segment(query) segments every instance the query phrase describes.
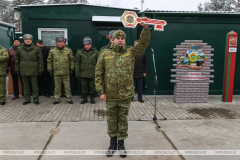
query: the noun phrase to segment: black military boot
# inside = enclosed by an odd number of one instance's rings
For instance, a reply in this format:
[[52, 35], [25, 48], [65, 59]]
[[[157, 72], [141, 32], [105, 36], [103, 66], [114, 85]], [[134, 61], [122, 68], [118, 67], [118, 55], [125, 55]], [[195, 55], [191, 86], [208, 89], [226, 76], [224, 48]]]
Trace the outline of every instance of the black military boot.
[[126, 152], [124, 144], [124, 140], [118, 140], [118, 148], [120, 156], [120, 157], [125, 158], [126, 156]]
[[33, 102], [37, 105], [39, 104], [39, 101], [37, 101]]
[[71, 100], [70, 101], [66, 101], [68, 102], [66, 103], [73, 104], [73, 101]]
[[84, 103], [88, 102], [86, 93], [84, 96], [83, 94], [84, 98], [81, 102], [81, 104], [86, 104]]
[[24, 100], [23, 105], [25, 105], [29, 103], [31, 102], [29, 101], [25, 101]]
[[113, 155], [117, 149], [117, 137], [111, 137], [110, 144], [110, 145], [107, 152], [106, 151], [106, 156], [110, 157], [113, 156]]
[[5, 102], [1, 102], [0, 104], [3, 105], [7, 104]]
[[90, 95], [90, 100], [91, 104], [95, 104], [94, 95], [94, 93], [93, 93], [91, 94]]
[[55, 101], [52, 103], [55, 105], [61, 102]]

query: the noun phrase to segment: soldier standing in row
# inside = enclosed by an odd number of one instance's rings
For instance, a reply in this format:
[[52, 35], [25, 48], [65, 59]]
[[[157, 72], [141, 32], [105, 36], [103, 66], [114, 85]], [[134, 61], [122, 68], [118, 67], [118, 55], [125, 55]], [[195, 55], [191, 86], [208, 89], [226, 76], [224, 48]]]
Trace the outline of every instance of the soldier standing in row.
[[[101, 99], [106, 102], [107, 114], [108, 131], [108, 135], [111, 137], [110, 142], [110, 146], [107, 152], [107, 156], [112, 156], [115, 150], [118, 148], [121, 157], [126, 157], [126, 153], [124, 144], [124, 140], [128, 137], [128, 113], [132, 98], [134, 94], [133, 76], [134, 64], [137, 57], [144, 52], [147, 47], [149, 43], [151, 34], [149, 28], [148, 30], [148, 25], [141, 23], [144, 29], [141, 33], [138, 44], [134, 48], [126, 46], [126, 34], [122, 30], [118, 30], [114, 32], [113, 37], [113, 43], [109, 49], [105, 49], [100, 55], [96, 66], [95, 81], [96, 89], [99, 94]], [[146, 18], [141, 18], [144, 20]]]
[[81, 102], [81, 104], [83, 104], [87, 102], [87, 95], [89, 92], [90, 96], [90, 102], [93, 104], [95, 104], [94, 98], [95, 88], [94, 82], [95, 80], [95, 68], [97, 61], [98, 57], [98, 53], [97, 49], [92, 46], [92, 39], [89, 37], [85, 37], [83, 40], [84, 47], [82, 49], [78, 49], [78, 50], [75, 57], [75, 71], [76, 77], [81, 77], [81, 81], [83, 98], [84, 98]]
[[6, 101], [6, 61], [8, 60], [9, 56], [7, 50], [1, 46], [0, 47], [0, 103], [1, 105], [5, 105]]
[[30, 85], [32, 86], [33, 100], [36, 105], [40, 104], [39, 103], [39, 98], [38, 83], [37, 76], [42, 74], [43, 70], [44, 70], [43, 61], [41, 50], [32, 43], [33, 36], [29, 34], [26, 34], [23, 36], [24, 42], [22, 45], [17, 48], [15, 64], [15, 70], [19, 76], [21, 75], [22, 77], [24, 89], [24, 94], [25, 102], [23, 102], [23, 106], [31, 102], [31, 94]]
[[49, 47], [43, 46], [43, 41], [39, 39], [36, 42], [37, 47], [39, 47], [41, 51], [43, 57], [44, 67], [44, 71], [43, 73], [38, 79], [39, 88], [43, 88], [44, 92], [44, 94], [46, 97], [50, 97], [49, 92], [49, 78], [50, 80], [49, 72], [47, 70], [47, 59], [49, 54], [49, 50], [51, 49], [47, 48]]
[[22, 77], [17, 75], [16, 71], [15, 70], [15, 58], [17, 49], [21, 44], [20, 39], [18, 38], [14, 38], [12, 48], [11, 46], [8, 50], [9, 58], [6, 65], [7, 65], [7, 71], [8, 73], [10, 67], [10, 71], [12, 78], [13, 87], [14, 95], [11, 99], [12, 100], [18, 99], [19, 97], [19, 77], [21, 81], [22, 95], [24, 95], [23, 88], [23, 86]]
[[49, 55], [47, 61], [47, 67], [50, 74], [52, 77], [54, 74], [54, 79], [55, 87], [54, 94], [55, 100], [53, 104], [57, 104], [60, 103], [61, 93], [61, 86], [63, 82], [65, 92], [66, 94], [67, 101], [69, 104], [73, 104], [72, 99], [72, 97], [70, 85], [70, 74], [72, 75], [74, 71], [74, 57], [72, 52], [69, 48], [65, 47], [64, 46], [64, 38], [62, 37], [58, 37], [57, 39], [56, 37], [56, 42], [57, 46], [50, 50]]
[[101, 48], [100, 51], [100, 55], [102, 53], [104, 49], [109, 49], [111, 45], [113, 42], [113, 33], [116, 31], [114, 30], [113, 30], [109, 32], [109, 41], [108, 45]]

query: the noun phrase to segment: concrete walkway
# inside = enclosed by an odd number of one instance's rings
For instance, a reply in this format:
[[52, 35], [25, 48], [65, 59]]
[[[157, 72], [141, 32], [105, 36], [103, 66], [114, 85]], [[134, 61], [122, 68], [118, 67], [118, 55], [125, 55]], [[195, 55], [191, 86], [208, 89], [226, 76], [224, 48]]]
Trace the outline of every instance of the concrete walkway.
[[[97, 104], [92, 104], [88, 103], [84, 104], [80, 104], [81, 100], [79, 96], [74, 96], [73, 99], [74, 104], [72, 105], [68, 104], [65, 98], [62, 98], [62, 103], [53, 106], [54, 98], [52, 97], [49, 98], [41, 96], [40, 99], [40, 105], [36, 105], [33, 103], [26, 105], [22, 105], [23, 100], [24, 102], [23, 96], [16, 100], [11, 100], [12, 95], [7, 97], [7, 104], [3, 106], [0, 106], [0, 122], [53, 122], [58, 121], [67, 122], [90, 121], [106, 121], [107, 117], [106, 107], [105, 102], [101, 101], [98, 97], [95, 99]], [[240, 95], [234, 96], [233, 103], [225, 103], [221, 101], [221, 96], [209, 96], [209, 103], [173, 103], [173, 96], [157, 96], [157, 117], [160, 118], [166, 117], [169, 120], [183, 120], [206, 119], [240, 119]], [[141, 119], [148, 119], [153, 117], [154, 111], [154, 96], [144, 96], [143, 101], [144, 99], [145, 103], [141, 103], [137, 101], [137, 98], [135, 98], [131, 105], [129, 113], [129, 121], [135, 121]]]
[[[132, 103], [129, 116], [129, 136], [125, 142], [127, 150], [210, 150], [240, 150], [240, 126], [239, 109], [238, 96], [234, 96], [234, 103], [223, 103], [220, 96], [210, 96], [208, 104], [176, 104], [171, 101], [172, 96], [158, 96], [157, 103], [157, 117], [160, 118], [164, 116], [168, 119], [164, 121], [158, 121], [162, 129], [156, 128], [156, 124], [151, 121], [136, 121], [141, 118], [152, 118], [153, 112], [152, 100], [153, 96], [144, 97], [145, 103], [140, 103], [136, 101]], [[83, 105], [79, 105], [80, 97], [74, 97], [74, 105], [67, 105], [64, 99], [60, 105], [52, 105], [53, 98], [40, 97], [40, 105], [29, 104], [25, 106], [21, 105], [23, 98], [13, 101], [8, 96], [7, 105], [0, 107], [0, 150], [38, 150], [42, 151], [59, 150], [106, 150], [109, 145], [109, 138], [107, 134], [106, 110], [105, 104], [98, 99], [96, 105], [87, 104]], [[57, 156], [49, 155], [19, 156], [0, 155], [0, 160], [72, 160], [81, 159], [85, 160], [98, 159], [122, 159], [117, 154], [110, 158], [103, 155], [89, 155]], [[196, 160], [200, 159], [209, 160], [238, 160], [240, 156], [213, 156], [187, 155], [128, 155], [126, 159], [137, 160], [145, 160], [159, 159], [168, 160]]]
[[[129, 121], [129, 137], [125, 142], [127, 150], [240, 150], [240, 145], [239, 141], [240, 137], [239, 132], [240, 132], [239, 125], [240, 120], [174, 120], [160, 121], [161, 129], [156, 129], [155, 123], [151, 122]], [[109, 138], [106, 133], [107, 127], [106, 121], [84, 121], [80, 122], [23, 122], [1, 123], [0, 128], [0, 150], [42, 150], [46, 151], [51, 150], [106, 150], [109, 145]], [[142, 156], [138, 155], [129, 155], [126, 159], [142, 160], [145, 159], [157, 159], [190, 160], [194, 159], [215, 160], [221, 159], [238, 160], [240, 156], [200, 156], [196, 155], [192, 156], [178, 155], [171, 156], [161, 155], [146, 155]], [[107, 159], [106, 155], [92, 156], [87, 155], [83, 156], [76, 155], [72, 156], [57, 156], [49, 155], [21, 156], [0, 156], [0, 160], [53, 160], [100, 159]], [[108, 159], [122, 159], [117, 155], [112, 156], [114, 157]]]

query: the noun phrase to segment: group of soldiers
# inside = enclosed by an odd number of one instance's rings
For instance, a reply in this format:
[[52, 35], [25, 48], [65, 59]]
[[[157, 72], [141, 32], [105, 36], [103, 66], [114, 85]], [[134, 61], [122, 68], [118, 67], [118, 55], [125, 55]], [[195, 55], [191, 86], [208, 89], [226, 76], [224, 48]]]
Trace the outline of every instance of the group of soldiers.
[[56, 47], [51, 48], [43, 46], [43, 40], [36, 40], [36, 47], [33, 43], [33, 36], [29, 34], [25, 34], [23, 37], [24, 43], [21, 44], [19, 37], [13, 40], [13, 45], [7, 50], [0, 46], [0, 70], [1, 68], [0, 77], [0, 101], [1, 105], [4, 105], [6, 101], [6, 74], [10, 71], [12, 77], [14, 96], [10, 99], [14, 100], [19, 98], [19, 92], [18, 79], [20, 78], [22, 86], [22, 93], [25, 100], [22, 105], [25, 105], [31, 102], [31, 95], [32, 93], [34, 104], [39, 105], [39, 88], [43, 87], [45, 97], [50, 97], [48, 90], [49, 90], [49, 82], [50, 76], [54, 77], [54, 85], [55, 83], [54, 94], [55, 100], [52, 104], [58, 104], [60, 102], [63, 90], [69, 104], [73, 104], [70, 86], [70, 75], [74, 75], [74, 68], [76, 77], [81, 77], [83, 99], [80, 104], [83, 104], [87, 102], [87, 95], [90, 94], [90, 101], [93, 105], [95, 103], [94, 99], [95, 87], [94, 81], [95, 73], [95, 68], [99, 54], [96, 48], [92, 45], [92, 41], [90, 37], [85, 37], [83, 40], [83, 44], [77, 51], [75, 59], [72, 51], [66, 44], [67, 39], [62, 37], [56, 37]]
[[[41, 44], [41, 40], [37, 41], [37, 48], [32, 42], [33, 36], [29, 34], [23, 35], [24, 43], [18, 46], [14, 46], [16, 51], [14, 68], [16, 75], [22, 77], [24, 96], [25, 100], [22, 105], [30, 103], [31, 99], [31, 92], [30, 88], [32, 88], [33, 100], [35, 104], [39, 104], [38, 81], [38, 76], [41, 77], [45, 72], [54, 77], [55, 88], [54, 93], [55, 100], [52, 104], [56, 104], [60, 103], [61, 91], [65, 89], [65, 95], [69, 104], [73, 104], [70, 86], [70, 75], [74, 75], [74, 68], [76, 77], [81, 77], [83, 99], [81, 103], [87, 103], [87, 94], [90, 94], [91, 103], [95, 103], [94, 98], [95, 87], [101, 99], [106, 102], [107, 113], [108, 133], [110, 137], [110, 145], [106, 154], [109, 157], [113, 155], [116, 150], [119, 150], [121, 157], [126, 157], [126, 153], [124, 141], [128, 136], [128, 114], [131, 102], [135, 94], [133, 81], [134, 65], [136, 60], [146, 49], [150, 41], [150, 36], [151, 34], [147, 24], [141, 23], [140, 24], [143, 28], [138, 43], [132, 47], [126, 45], [126, 36], [125, 32], [121, 30], [111, 31], [109, 36], [110, 41], [108, 45], [102, 48], [99, 53], [95, 47], [93, 47], [91, 38], [86, 36], [83, 40], [83, 45], [78, 50], [74, 58], [72, 50], [66, 46], [66, 40], [62, 37], [56, 38], [56, 47], [49, 50], [49, 54], [45, 55], [41, 53], [44, 49]], [[9, 57], [8, 51], [4, 48], [0, 46], [0, 101], [3, 106], [5, 104], [6, 96], [6, 75], [5, 64]], [[18, 98], [18, 95], [14, 95], [14, 99]], [[43, 56], [47, 57], [45, 61], [43, 60]], [[45, 96], [49, 96], [46, 92]], [[10, 70], [12, 69], [10, 64]]]

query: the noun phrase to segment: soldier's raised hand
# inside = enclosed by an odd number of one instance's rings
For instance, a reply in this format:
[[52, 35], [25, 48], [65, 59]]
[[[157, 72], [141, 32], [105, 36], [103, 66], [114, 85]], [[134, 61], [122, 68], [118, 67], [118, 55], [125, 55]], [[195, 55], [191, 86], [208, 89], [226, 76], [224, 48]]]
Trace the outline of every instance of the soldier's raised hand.
[[[143, 22], [139, 23], [139, 25], [143, 26], [143, 28], [147, 29], [148, 27], [148, 25]], [[147, 17], [141, 17], [141, 18], [143, 21], [147, 19]]]

